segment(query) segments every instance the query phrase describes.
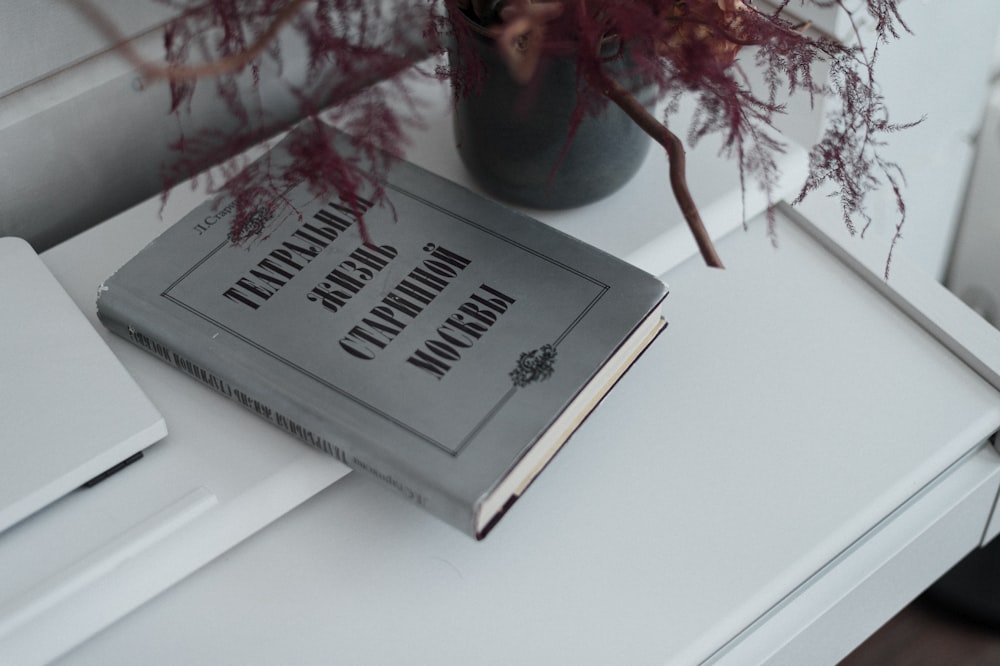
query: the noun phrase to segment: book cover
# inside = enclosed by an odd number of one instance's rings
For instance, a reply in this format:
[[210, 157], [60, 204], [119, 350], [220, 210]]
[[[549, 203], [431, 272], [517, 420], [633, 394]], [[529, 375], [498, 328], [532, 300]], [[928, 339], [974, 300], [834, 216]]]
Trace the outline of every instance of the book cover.
[[[411, 501], [478, 539], [483, 537], [536, 476], [594, 406], [664, 325], [659, 309], [667, 291], [662, 282], [627, 263], [406, 162], [394, 160], [385, 182], [386, 200], [374, 205], [363, 191], [360, 207], [333, 196], [317, 200], [302, 183], [287, 192], [287, 206], [261, 221], [267, 228], [250, 243], [233, 244], [228, 236], [235, 205], [225, 198], [205, 203], [162, 234], [104, 283], [98, 301], [98, 315], [107, 327], [288, 432], [391, 487]], [[266, 157], [272, 169], [290, 162], [285, 141]]]

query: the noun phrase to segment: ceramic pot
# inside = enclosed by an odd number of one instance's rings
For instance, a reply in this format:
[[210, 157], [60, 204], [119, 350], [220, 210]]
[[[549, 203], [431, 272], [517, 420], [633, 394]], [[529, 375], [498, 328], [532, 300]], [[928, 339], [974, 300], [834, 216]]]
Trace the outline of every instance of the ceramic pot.
[[[636, 174], [648, 151], [650, 139], [623, 111], [609, 102], [599, 115], [586, 115], [567, 147], [571, 116], [576, 104], [577, 73], [573, 55], [544, 55], [533, 80], [524, 86], [512, 79], [489, 36], [475, 34], [474, 43], [486, 69], [486, 75], [479, 92], [458, 97], [454, 119], [455, 138], [460, 157], [476, 183], [492, 195], [513, 204], [543, 209], [571, 208], [598, 200], [618, 190]], [[620, 60], [608, 63], [609, 71], [648, 105], [653, 100], [649, 91], [644, 95], [638, 84], [623, 75], [628, 65]]]

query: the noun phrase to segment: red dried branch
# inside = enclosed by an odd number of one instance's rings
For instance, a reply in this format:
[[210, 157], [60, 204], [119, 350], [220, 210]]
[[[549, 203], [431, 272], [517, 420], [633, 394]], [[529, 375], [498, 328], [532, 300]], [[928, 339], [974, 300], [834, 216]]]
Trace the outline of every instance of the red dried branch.
[[724, 268], [722, 261], [701, 218], [696, 204], [687, 185], [686, 172], [686, 156], [682, 141], [664, 125], [654, 118], [632, 94], [612, 78], [601, 72], [595, 85], [606, 96], [626, 113], [645, 132], [665, 149], [668, 155], [670, 184], [675, 198], [705, 262], [709, 267]]
[[[467, 57], [469, 17], [486, 33], [493, 31], [521, 78], [529, 78], [540, 55], [575, 52], [579, 71], [577, 99], [565, 141], [572, 141], [579, 121], [613, 103], [667, 151], [672, 191], [707, 263], [722, 266], [687, 186], [683, 143], [634, 96], [630, 83], [610, 78], [605, 46], [611, 36], [623, 47], [615, 57], [628, 62], [628, 77], [650, 85], [673, 114], [682, 95], [693, 95], [698, 103], [687, 138], [691, 146], [708, 134], [720, 134], [723, 154], [735, 161], [744, 188], [752, 179], [770, 193], [777, 183], [778, 155], [784, 147], [775, 137], [773, 118], [785, 112], [779, 98], [785, 92], [828, 98], [834, 103], [821, 139], [810, 149], [809, 173], [799, 199], [827, 183], [836, 185], [847, 229], [856, 230], [855, 219], [870, 221], [863, 209], [867, 193], [886, 184], [896, 193], [901, 218], [894, 244], [905, 216], [900, 187], [903, 181], [899, 167], [882, 156], [885, 135], [909, 126], [890, 122], [873, 74], [879, 46], [908, 29], [898, 13], [899, 0], [863, 0], [857, 10], [848, 11], [844, 0], [801, 0], [800, 4], [839, 8], [857, 28], [856, 14], [866, 10], [876, 33], [873, 51], [806, 34], [781, 15], [791, 0], [777, 0], [775, 13], [767, 14], [743, 0], [427, 0], [395, 3], [391, 10], [362, 0], [159, 0], [183, 11], [165, 30], [166, 65], [146, 62], [91, 0], [74, 0], [76, 7], [147, 77], [170, 82], [173, 111], [180, 113], [192, 98], [196, 79], [213, 79], [218, 94], [242, 126], [230, 137], [181, 138], [182, 164], [191, 165], [261, 137], [270, 122], [256, 94], [260, 66], [266, 57], [282, 67], [277, 34], [286, 25], [304, 39], [308, 51], [309, 81], [293, 91], [301, 101], [301, 115], [316, 120], [340, 81], [356, 82], [408, 70], [417, 57], [404, 57], [380, 39], [369, 40], [389, 24], [411, 27], [423, 19], [427, 40], [451, 45], [463, 65], [438, 68], [437, 75], [448, 79], [457, 97], [475, 93], [485, 80], [483, 64]], [[351, 94], [323, 113], [335, 112], [342, 127], [367, 141], [358, 145], [373, 160], [380, 150], [399, 156], [406, 142], [406, 127], [417, 116], [405, 82], [396, 82], [372, 96]], [[316, 142], [298, 146], [296, 175], [318, 190], [345, 188], [348, 198], [371, 184], [358, 178], [358, 166], [318, 137]], [[255, 202], [281, 196], [282, 178], [269, 178], [264, 184], [236, 183], [249, 215]], [[766, 90], [760, 95], [751, 91], [736, 59], [747, 45], [757, 45], [750, 59], [762, 75]], [[828, 67], [827, 82], [815, 83], [811, 71], [821, 62]], [[249, 71], [254, 87], [248, 95], [240, 75]], [[191, 64], [192, 58], [208, 50], [207, 62]], [[321, 83], [329, 71], [333, 84]]]

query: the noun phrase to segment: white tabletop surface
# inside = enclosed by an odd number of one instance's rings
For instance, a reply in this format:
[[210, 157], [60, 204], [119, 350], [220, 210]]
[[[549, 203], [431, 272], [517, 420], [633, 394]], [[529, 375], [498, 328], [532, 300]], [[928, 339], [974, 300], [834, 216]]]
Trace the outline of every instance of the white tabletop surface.
[[[1000, 394], [979, 375], [792, 224], [779, 226], [780, 249], [774, 249], [759, 223], [727, 235], [720, 248], [727, 271], [708, 270], [695, 258], [664, 275], [672, 289], [665, 312], [671, 324], [585, 423], [530, 490], [484, 542], [475, 542], [363, 477], [351, 474], [70, 653], [64, 663], [554, 664], [687, 664], [706, 658], [975, 447], [1000, 424]], [[592, 207], [551, 217], [554, 224], [587, 237], [601, 223], [641, 220], [655, 241], [679, 223], [652, 161], [632, 185]], [[443, 120], [418, 137], [416, 160], [449, 177], [458, 169], [449, 152], [434, 149], [432, 138], [448, 130]], [[719, 159], [692, 155], [694, 188], [722, 178]], [[149, 219], [148, 207], [117, 222], [151, 238], [166, 222]], [[190, 423], [228, 418], [238, 407], [189, 412]], [[644, 244], [615, 249], [643, 266]], [[728, 226], [739, 226], [739, 205], [729, 207]], [[116, 232], [97, 229], [112, 246]], [[177, 372], [165, 365], [143, 372]], [[92, 262], [110, 261], [98, 251]]]
[[[352, 474], [71, 653], [65, 663], [522, 663], [689, 663], [705, 658], [977, 444], [1000, 423], [1000, 395], [962, 362], [794, 227], [782, 228], [782, 249], [774, 251], [758, 227], [736, 232], [721, 244], [731, 268], [712, 272], [694, 260], [669, 273], [668, 328], [588, 420], [525, 497], [485, 541], [476, 543], [364, 478]], [[223, 410], [190, 419], [226, 419]]]

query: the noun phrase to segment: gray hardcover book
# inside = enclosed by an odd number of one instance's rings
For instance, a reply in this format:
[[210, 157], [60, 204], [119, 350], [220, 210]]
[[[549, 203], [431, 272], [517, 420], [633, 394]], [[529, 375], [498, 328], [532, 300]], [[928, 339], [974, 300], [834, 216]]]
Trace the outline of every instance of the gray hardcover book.
[[[298, 437], [387, 484], [413, 502], [473, 536], [482, 539], [663, 326], [660, 310], [667, 288], [655, 278], [618, 259], [408, 163], [396, 161], [386, 180], [387, 204], [349, 206], [335, 196], [317, 200], [303, 184], [288, 191], [289, 207], [272, 215], [266, 231], [251, 243], [233, 245], [228, 237], [234, 206], [226, 200], [207, 202], [171, 227], [105, 282], [98, 300], [98, 315], [110, 329]], [[282, 144], [267, 157], [273, 169], [291, 159]], [[361, 239], [358, 211], [369, 240]]]

